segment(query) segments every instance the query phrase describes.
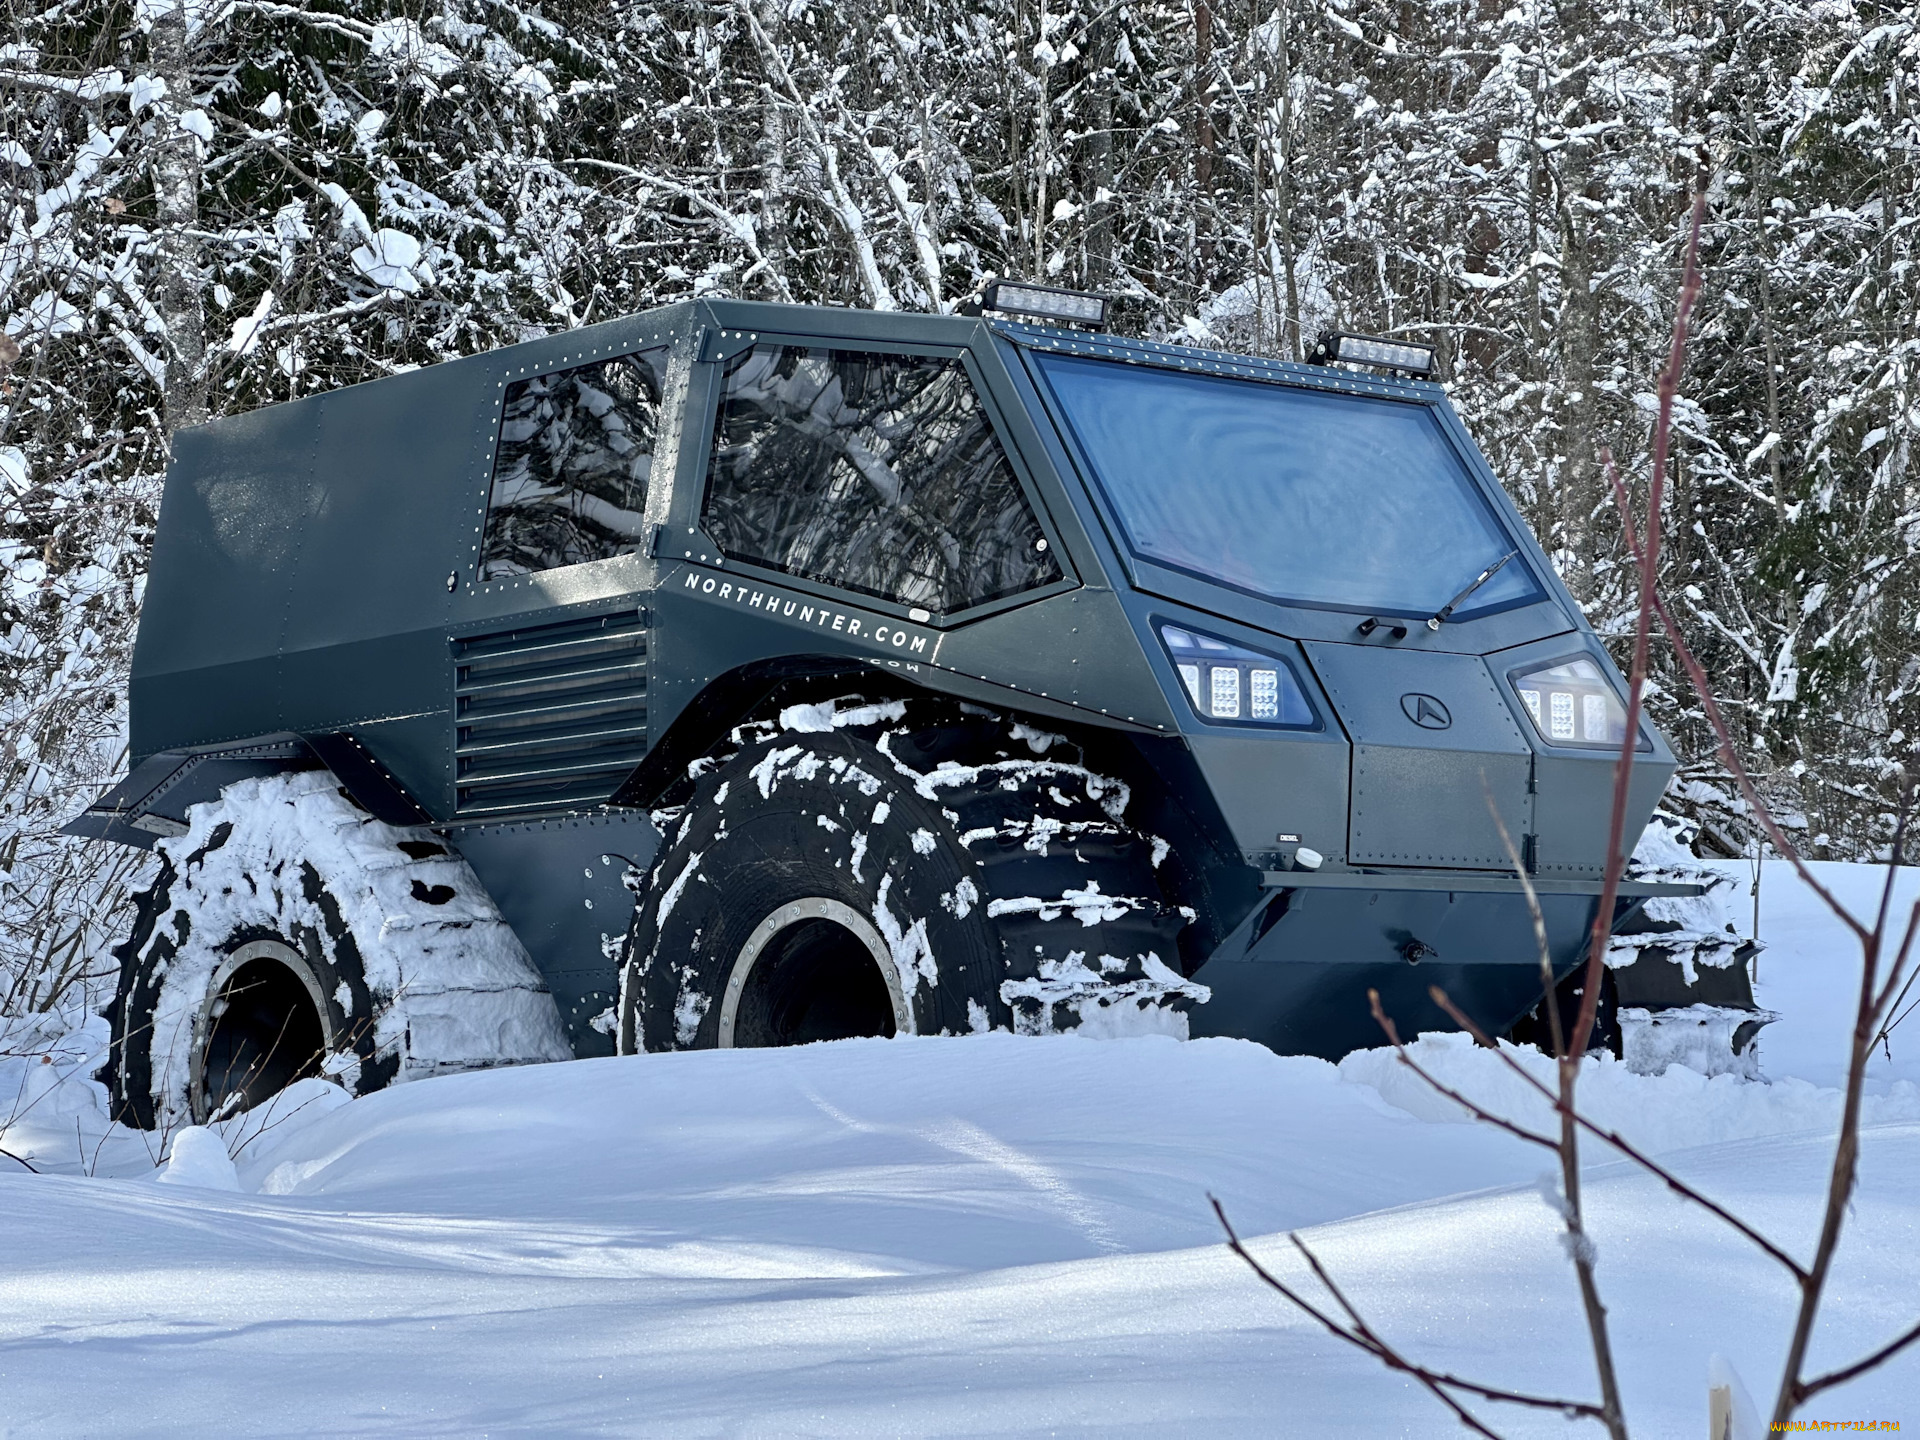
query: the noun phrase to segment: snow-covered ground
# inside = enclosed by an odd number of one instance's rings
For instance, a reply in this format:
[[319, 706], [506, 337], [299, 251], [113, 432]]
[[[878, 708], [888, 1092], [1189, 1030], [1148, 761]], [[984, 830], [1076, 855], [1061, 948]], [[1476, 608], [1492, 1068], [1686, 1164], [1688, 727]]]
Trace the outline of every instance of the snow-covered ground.
[[[1380, 1051], [1333, 1066], [1237, 1042], [971, 1037], [582, 1062], [415, 1082], [351, 1104], [317, 1081], [222, 1138], [195, 1131], [158, 1173], [143, 1138], [106, 1130], [83, 1070], [97, 1024], [53, 1056], [17, 1027], [0, 1057], [0, 1110], [33, 1102], [0, 1140], [50, 1174], [0, 1163], [0, 1435], [1177, 1434], [1459, 1434], [1427, 1394], [1324, 1337], [1224, 1251], [1205, 1199], [1210, 1191], [1287, 1279], [1313, 1288], [1283, 1234], [1297, 1227], [1379, 1330], [1435, 1366], [1526, 1388], [1591, 1395], [1591, 1368], [1556, 1218], [1535, 1184], [1550, 1157], [1453, 1114]], [[1595, 1064], [1585, 1086], [1589, 1108], [1797, 1252], [1809, 1251], [1819, 1213], [1852, 987], [1852, 950], [1780, 866], [1762, 884], [1762, 1002], [1787, 1015], [1763, 1040], [1768, 1086]], [[1724, 1354], [1764, 1404], [1787, 1338], [1794, 1296], [1787, 1277], [1730, 1232], [1597, 1151], [1586, 1189], [1635, 1434], [1702, 1434], [1710, 1357]], [[1920, 1039], [1902, 1031], [1875, 1069], [1860, 1188], [1814, 1353], [1815, 1366], [1847, 1362], [1920, 1317]], [[1806, 1418], [1920, 1421], [1920, 1356], [1911, 1354], [1807, 1407]], [[1492, 1057], [1437, 1036], [1419, 1048], [1455, 1084], [1519, 1115], [1529, 1102]], [[1505, 1434], [1598, 1433], [1554, 1416], [1487, 1408]], [[1834, 865], [1831, 883], [1865, 895], [1874, 873]]]

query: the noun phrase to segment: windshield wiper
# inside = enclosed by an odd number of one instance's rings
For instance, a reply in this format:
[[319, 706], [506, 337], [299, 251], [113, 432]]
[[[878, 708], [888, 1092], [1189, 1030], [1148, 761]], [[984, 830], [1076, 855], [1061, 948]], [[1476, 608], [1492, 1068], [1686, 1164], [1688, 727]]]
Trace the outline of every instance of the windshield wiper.
[[1517, 548], [1510, 551], [1486, 569], [1436, 613], [1425, 622], [1430, 630], [1438, 631], [1443, 623], [1447, 621], [1456, 609], [1473, 595], [1519, 553]]

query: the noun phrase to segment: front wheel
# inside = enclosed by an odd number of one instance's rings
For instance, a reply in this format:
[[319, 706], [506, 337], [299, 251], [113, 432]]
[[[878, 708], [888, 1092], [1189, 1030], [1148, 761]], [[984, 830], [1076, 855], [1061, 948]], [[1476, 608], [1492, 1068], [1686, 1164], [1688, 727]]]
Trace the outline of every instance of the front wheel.
[[1067, 743], [977, 711], [910, 711], [897, 701], [884, 706], [799, 706], [700, 779], [647, 875], [626, 944], [619, 1035], [621, 1052], [790, 1044], [864, 1036], [1013, 1030], [1185, 1031], [1185, 1008], [1207, 994], [1178, 975], [1175, 939], [1185, 917], [1162, 901], [1153, 871], [1165, 848], [1126, 824], [1127, 787], [1063, 755]]

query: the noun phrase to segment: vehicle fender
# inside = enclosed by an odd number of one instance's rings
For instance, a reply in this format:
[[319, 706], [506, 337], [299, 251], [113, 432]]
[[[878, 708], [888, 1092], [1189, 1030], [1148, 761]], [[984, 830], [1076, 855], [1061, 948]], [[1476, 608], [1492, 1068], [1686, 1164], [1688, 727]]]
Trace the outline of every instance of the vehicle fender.
[[330, 771], [353, 800], [381, 821], [398, 826], [426, 825], [431, 819], [378, 760], [346, 732], [306, 736], [289, 733], [262, 737], [238, 745], [162, 751], [147, 757], [66, 825], [60, 833], [151, 849], [156, 839], [186, 833], [188, 807], [216, 799], [226, 787], [241, 780], [280, 773], [323, 768]]
[[769, 714], [769, 707], [813, 702], [852, 692], [874, 700], [933, 695], [1031, 719], [1039, 723], [1129, 736], [1160, 737], [1160, 729], [1008, 686], [929, 665], [905, 666], [840, 654], [798, 654], [756, 661], [716, 675], [679, 709], [608, 803], [619, 807], [648, 808], [660, 802], [672, 786], [688, 777], [688, 766], [725, 745], [730, 730], [748, 720]]
[[676, 715], [663, 734], [653, 741], [645, 757], [608, 802], [616, 806], [647, 808], [658, 802], [670, 787], [687, 776], [689, 766], [715, 750], [733, 728], [750, 719], [783, 689], [828, 689], [841, 682], [866, 694], [891, 698], [911, 694], [920, 688], [889, 672], [839, 656], [793, 656], [745, 665], [713, 677]]

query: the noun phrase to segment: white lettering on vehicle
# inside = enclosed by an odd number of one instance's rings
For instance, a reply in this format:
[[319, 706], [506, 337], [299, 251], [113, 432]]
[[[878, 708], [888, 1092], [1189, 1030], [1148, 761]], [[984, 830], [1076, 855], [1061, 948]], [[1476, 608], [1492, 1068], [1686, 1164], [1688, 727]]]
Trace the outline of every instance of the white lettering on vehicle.
[[684, 587], [698, 594], [760, 610], [772, 616], [835, 631], [849, 637], [919, 655], [928, 654], [930, 637], [897, 624], [877, 624], [869, 630], [863, 617], [725, 581], [691, 571], [687, 572]]

